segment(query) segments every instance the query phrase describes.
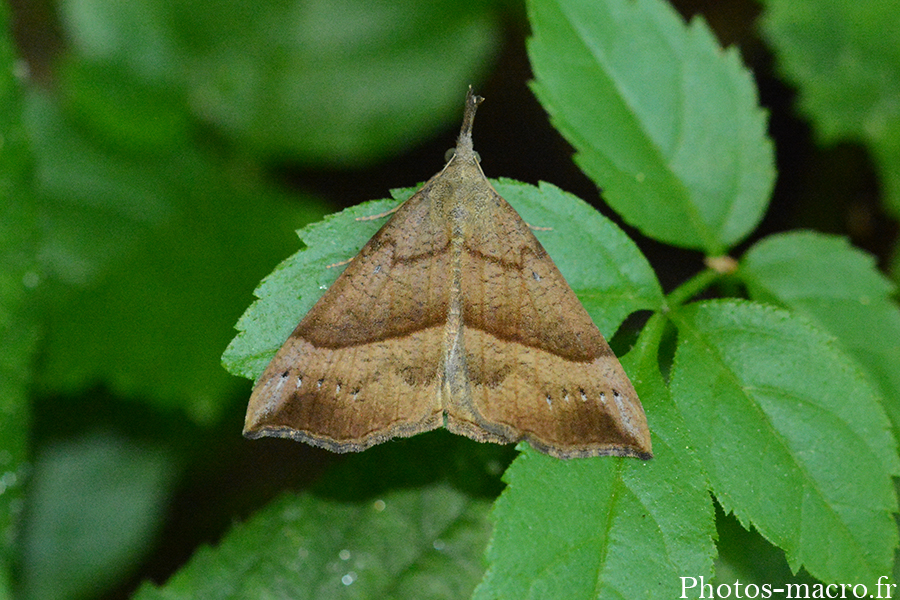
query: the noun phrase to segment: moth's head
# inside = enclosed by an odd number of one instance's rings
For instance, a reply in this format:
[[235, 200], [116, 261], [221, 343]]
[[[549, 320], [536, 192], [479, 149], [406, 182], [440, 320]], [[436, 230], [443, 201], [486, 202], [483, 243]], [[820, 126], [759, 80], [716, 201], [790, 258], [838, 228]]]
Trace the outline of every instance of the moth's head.
[[[449, 148], [445, 153], [444, 157], [445, 163], [449, 163], [456, 155], [456, 148]], [[476, 162], [479, 163], [481, 162], [480, 154], [476, 151], [472, 151], [472, 153]]]

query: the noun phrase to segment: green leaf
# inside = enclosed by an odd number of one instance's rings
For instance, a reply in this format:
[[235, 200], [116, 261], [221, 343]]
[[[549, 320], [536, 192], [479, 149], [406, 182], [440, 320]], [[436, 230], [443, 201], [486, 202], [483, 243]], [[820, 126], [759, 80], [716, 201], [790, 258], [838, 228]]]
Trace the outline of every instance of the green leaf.
[[802, 567], [823, 581], [874, 584], [878, 577], [890, 572], [898, 535], [892, 515], [898, 509], [891, 477], [900, 471], [894, 442], [876, 394], [849, 358], [837, 349], [832, 339], [806, 322], [782, 310], [742, 301], [720, 301], [694, 304], [671, 312], [679, 336], [671, 385], [672, 396], [685, 421], [689, 435], [715, 495], [725, 510], [734, 513], [746, 528], [751, 522], [765, 538], [785, 550], [792, 571]]
[[1, 4], [0, 9], [0, 272], [0, 598], [12, 598], [13, 565], [16, 561], [15, 543], [23, 505], [24, 485], [28, 468], [28, 444], [30, 436], [30, 412], [28, 404], [29, 381], [38, 333], [35, 314], [32, 309], [32, 289], [40, 279], [36, 266], [37, 227], [32, 192], [32, 174], [31, 151], [22, 122], [22, 98], [20, 82], [17, 77], [17, 59], [11, 38], [7, 4]]
[[851, 246], [846, 239], [812, 232], [794, 232], [771, 236], [755, 244], [742, 259], [739, 274], [746, 284], [752, 298], [781, 305], [808, 318], [824, 330], [835, 336], [843, 348], [854, 358], [880, 390], [885, 408], [892, 421], [895, 432], [900, 432], [900, 347], [900, 310], [892, 298], [895, 286], [878, 271], [873, 257]]
[[[628, 314], [638, 309], [658, 309], [662, 301], [662, 294], [654, 273], [637, 247], [621, 230], [582, 201], [545, 182], [536, 187], [510, 180], [495, 180], [494, 186], [528, 222], [552, 230], [535, 232], [594, 319], [601, 331], [611, 336]], [[250, 306], [237, 324], [239, 332], [223, 356], [224, 365], [233, 373], [254, 379], [259, 375], [300, 320], [337, 277], [342, 269], [328, 267], [351, 259], [385, 221], [357, 219], [380, 214], [395, 208], [396, 202], [384, 200], [362, 204], [330, 216], [297, 232], [307, 247], [286, 260], [261, 283], [255, 294], [259, 299]], [[411, 188], [395, 191], [398, 197], [407, 198], [416, 190]]]
[[761, 29], [775, 51], [781, 71], [798, 87], [800, 109], [811, 118], [817, 132], [823, 140], [831, 143], [847, 138], [862, 141], [870, 146], [885, 184], [886, 196], [896, 214], [900, 214], [900, 108], [896, 100], [900, 93], [900, 49], [893, 38], [900, 27], [900, 13], [894, 3], [881, 0], [861, 0], [853, 2], [838, 0], [766, 0]]
[[159, 406], [183, 408], [198, 422], [209, 422], [219, 416], [222, 396], [242, 384], [221, 370], [219, 355], [228, 342], [230, 329], [258, 280], [290, 247], [293, 228], [321, 214], [321, 208], [309, 200], [295, 207], [241, 164], [227, 164], [193, 147], [177, 147], [154, 153], [116, 152], [81, 133], [69, 120], [43, 98], [34, 95], [29, 106], [28, 125], [35, 141], [39, 192], [38, 212], [44, 229], [40, 256], [51, 280], [41, 287], [46, 334], [39, 386], [47, 392], [70, 393], [102, 381], [118, 394], [140, 397]]
[[129, 441], [106, 432], [95, 432], [78, 438], [50, 444], [36, 458], [32, 483], [29, 489], [29, 510], [23, 537], [22, 592], [25, 599], [46, 600], [85, 597], [103, 592], [122, 579], [151, 546], [148, 542], [153, 538], [165, 514], [165, 504], [171, 490], [174, 460], [170, 453], [157, 446]]
[[500, 598], [565, 598], [569, 600], [612, 598], [676, 598], [681, 596], [681, 575], [711, 577], [715, 533], [712, 504], [696, 461], [685, 449], [684, 426], [673, 407], [657, 364], [658, 340], [639, 345], [623, 362], [643, 402], [651, 428], [654, 456], [649, 462], [605, 457], [563, 461], [540, 454], [523, 445], [523, 452], [503, 476], [509, 487], [496, 503], [492, 516], [496, 526], [488, 551], [489, 571], [473, 596], [477, 600]]
[[384, 598], [460, 598], [467, 597], [483, 569], [479, 558], [489, 531], [487, 520], [488, 501], [472, 499], [443, 483], [418, 488], [388, 491], [378, 497], [354, 502], [337, 502], [307, 493], [282, 497], [230, 532], [218, 547], [202, 549], [161, 589], [145, 585], [134, 598], [138, 600], [190, 598], [291, 598], [295, 599]]
[[557, 128], [577, 150], [575, 161], [603, 190], [603, 198], [629, 223], [649, 236], [674, 245], [699, 249], [716, 256], [743, 239], [757, 225], [765, 211], [774, 180], [773, 149], [765, 134], [765, 114], [758, 106], [755, 85], [734, 49], [722, 51], [706, 25], [698, 18], [686, 27], [672, 7], [660, 0], [530, 0], [528, 4], [533, 36], [527, 45], [536, 79], [532, 87]]
[[63, 21], [80, 55], [91, 62], [133, 72], [137, 80], [171, 87], [191, 98], [193, 113], [253, 152], [279, 157], [288, 156], [305, 163], [350, 165], [369, 162], [426, 139], [457, 114], [467, 85], [481, 78], [499, 50], [499, 27], [488, 2], [459, 0], [373, 2], [365, 0], [271, 0], [264, 2], [186, 0], [177, 4], [154, 2], [106, 2], [102, 0], [66, 0], [60, 3]]

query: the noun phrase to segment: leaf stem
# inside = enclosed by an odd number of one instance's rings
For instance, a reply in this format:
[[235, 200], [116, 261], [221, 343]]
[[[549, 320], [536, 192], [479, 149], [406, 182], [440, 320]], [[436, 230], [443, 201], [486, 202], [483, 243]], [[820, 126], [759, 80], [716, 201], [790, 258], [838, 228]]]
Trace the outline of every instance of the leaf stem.
[[663, 310], [652, 315], [643, 328], [631, 351], [641, 364], [652, 356], [654, 361], [668, 320], [668, 312], [680, 306], [701, 292], [714, 282], [721, 277], [721, 273], [713, 269], [707, 269], [697, 274], [668, 294], [665, 301]]
[[666, 312], [680, 306], [703, 291], [719, 278], [723, 275], [714, 269], [709, 268], [700, 272], [668, 294], [665, 302]]
[[652, 356], [654, 361], [658, 351], [667, 320], [665, 314], [657, 312], [652, 315], [646, 323], [634, 345], [629, 353], [629, 356], [633, 353], [637, 359], [637, 363], [642, 365]]

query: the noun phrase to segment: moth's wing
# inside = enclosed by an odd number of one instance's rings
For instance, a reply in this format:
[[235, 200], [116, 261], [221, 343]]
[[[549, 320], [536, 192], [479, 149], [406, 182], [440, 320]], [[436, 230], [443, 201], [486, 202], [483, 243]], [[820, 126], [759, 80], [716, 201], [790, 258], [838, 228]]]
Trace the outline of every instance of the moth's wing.
[[359, 451], [396, 436], [408, 436], [443, 425], [437, 375], [447, 314], [448, 259], [449, 237], [447, 229], [432, 212], [434, 204], [430, 198], [429, 184], [403, 204], [360, 252], [304, 318], [272, 360], [255, 387], [249, 403], [244, 432], [249, 437], [271, 436], [288, 437], [340, 452]]
[[484, 441], [525, 439], [538, 450], [562, 458], [607, 455], [650, 457], [651, 445], [645, 414], [636, 393], [620, 363], [566, 281], [530, 229], [512, 207], [490, 187], [488, 200], [477, 203], [483, 213], [467, 232], [462, 256], [463, 332], [470, 397], [457, 399], [448, 410], [448, 429]]

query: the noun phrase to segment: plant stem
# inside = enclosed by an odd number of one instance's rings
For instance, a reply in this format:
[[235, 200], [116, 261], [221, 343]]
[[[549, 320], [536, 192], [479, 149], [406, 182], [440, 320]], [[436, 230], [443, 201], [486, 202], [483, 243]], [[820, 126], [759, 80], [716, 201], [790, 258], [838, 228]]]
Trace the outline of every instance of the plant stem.
[[667, 321], [666, 316], [662, 313], [656, 312], [649, 318], [641, 332], [631, 351], [637, 358], [637, 363], [642, 364], [652, 356], [654, 361], [658, 351], [660, 343]]
[[705, 269], [675, 289], [666, 296], [666, 311], [671, 310], [680, 306], [703, 291], [719, 278], [723, 275], [712, 269]]
[[649, 318], [631, 351], [638, 357], [638, 361], [642, 363], [646, 360], [655, 360], [668, 319], [667, 314], [671, 310], [680, 306], [704, 290], [723, 275], [719, 272], [709, 268], [697, 274], [668, 294], [665, 301], [663, 311], [655, 313]]

